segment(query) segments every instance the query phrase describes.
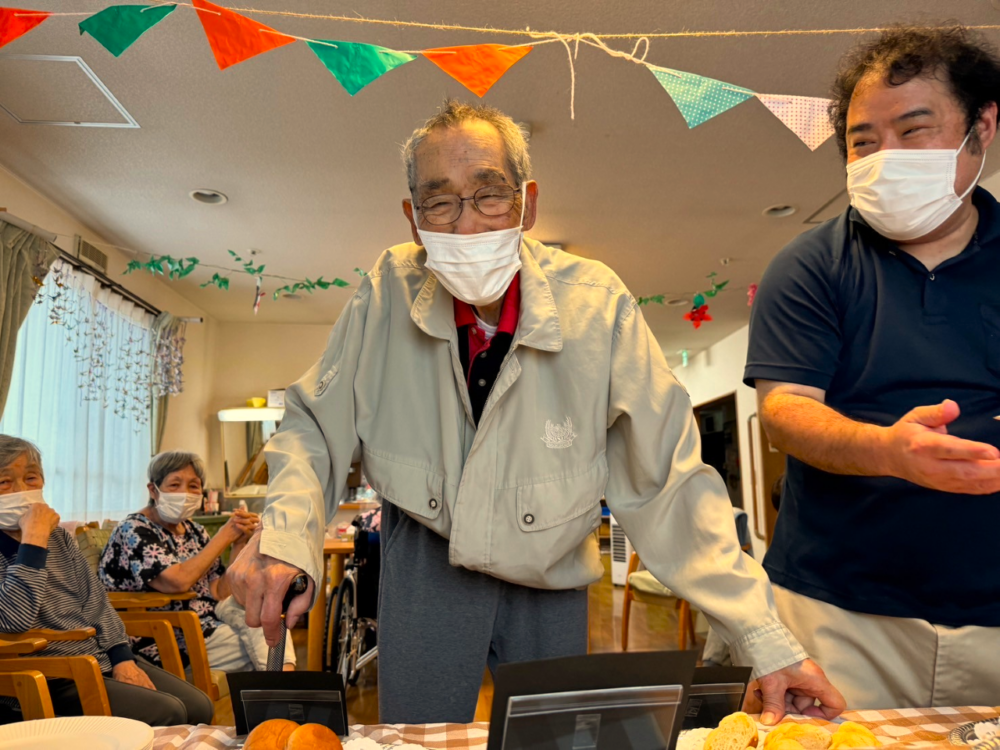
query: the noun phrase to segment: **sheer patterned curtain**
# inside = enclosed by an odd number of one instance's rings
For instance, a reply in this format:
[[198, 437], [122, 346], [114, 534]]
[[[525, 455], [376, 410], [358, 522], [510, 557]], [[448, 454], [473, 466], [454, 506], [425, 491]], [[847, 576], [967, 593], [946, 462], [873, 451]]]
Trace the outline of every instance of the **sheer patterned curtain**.
[[118, 519], [142, 506], [145, 500], [146, 469], [152, 449], [149, 423], [153, 317], [121, 296], [100, 287], [94, 278], [59, 262], [53, 268], [19, 332], [11, 386], [0, 427], [0, 432], [33, 440], [41, 449], [46, 480], [45, 497], [66, 522]]

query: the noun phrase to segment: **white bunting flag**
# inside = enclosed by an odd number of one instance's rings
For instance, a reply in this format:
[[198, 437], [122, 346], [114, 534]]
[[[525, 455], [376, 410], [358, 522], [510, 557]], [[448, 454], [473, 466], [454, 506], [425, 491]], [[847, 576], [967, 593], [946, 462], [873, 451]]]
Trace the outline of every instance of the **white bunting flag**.
[[757, 98], [779, 119], [803, 141], [811, 150], [815, 150], [835, 132], [829, 118], [828, 111], [831, 100], [822, 98], [786, 95], [756, 94]]

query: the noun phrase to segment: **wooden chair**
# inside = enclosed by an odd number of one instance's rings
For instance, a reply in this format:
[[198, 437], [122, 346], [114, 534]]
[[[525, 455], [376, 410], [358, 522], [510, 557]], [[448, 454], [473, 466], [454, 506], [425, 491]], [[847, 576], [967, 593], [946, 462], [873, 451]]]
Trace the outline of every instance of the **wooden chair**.
[[[14, 672], [0, 672], [0, 695], [17, 698], [20, 706], [23, 719], [28, 721], [55, 717], [47, 682], [44, 675], [39, 670], [23, 670]], [[0, 658], [33, 653], [46, 647], [49, 643], [40, 637], [21, 641], [12, 641], [0, 640]]]
[[[111, 710], [99, 665], [95, 657], [89, 655], [75, 656], [34, 656], [30, 655], [48, 646], [48, 642], [63, 641], [81, 641], [96, 636], [95, 628], [81, 628], [67, 631], [58, 631], [47, 629], [38, 629], [16, 634], [4, 634], [8, 640], [1, 642], [5, 647], [0, 649], [0, 676], [36, 671], [48, 679], [60, 678], [73, 680], [76, 684], [84, 716], [111, 716]], [[52, 711], [51, 698], [31, 710]], [[11, 644], [11, 641], [20, 641], [20, 644]]]
[[653, 606], [674, 606], [678, 613], [678, 650], [687, 650], [689, 639], [693, 646], [697, 644], [693, 615], [689, 602], [676, 596], [673, 592], [658, 582], [649, 571], [643, 569], [637, 554], [633, 553], [629, 565], [623, 601], [622, 626], [622, 651], [628, 651], [630, 609], [633, 601]]
[[[183, 635], [191, 669], [191, 681], [214, 701], [220, 700], [225, 684], [224, 673], [212, 671], [209, 665], [204, 637], [198, 615], [192, 611], [148, 611], [166, 605], [172, 600], [188, 600], [194, 597], [193, 591], [172, 595], [143, 592], [132, 594], [128, 592], [111, 592], [109, 598], [113, 607], [118, 610], [129, 635], [139, 637], [157, 637], [140, 632], [151, 623], [161, 622], [169, 625], [169, 644], [166, 652], [178, 651], [178, 671], [173, 670], [164, 659], [163, 668], [175, 674], [182, 679], [186, 679], [185, 671], [181, 662], [174, 629], [179, 629]], [[162, 658], [165, 650], [158, 639], [157, 644]]]

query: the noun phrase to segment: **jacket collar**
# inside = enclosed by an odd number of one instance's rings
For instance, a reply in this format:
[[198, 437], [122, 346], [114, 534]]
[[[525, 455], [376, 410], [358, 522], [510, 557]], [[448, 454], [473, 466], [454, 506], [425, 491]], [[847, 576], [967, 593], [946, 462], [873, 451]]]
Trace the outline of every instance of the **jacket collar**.
[[[520, 258], [522, 263], [520, 274], [521, 307], [518, 327], [514, 343], [552, 352], [561, 351], [563, 345], [559, 320], [559, 315], [549, 283], [535, 257], [535, 252], [541, 244], [526, 238], [522, 241]], [[429, 336], [449, 341], [457, 338], [453, 297], [438, 281], [433, 273], [426, 271], [427, 277], [411, 308], [411, 320]]]

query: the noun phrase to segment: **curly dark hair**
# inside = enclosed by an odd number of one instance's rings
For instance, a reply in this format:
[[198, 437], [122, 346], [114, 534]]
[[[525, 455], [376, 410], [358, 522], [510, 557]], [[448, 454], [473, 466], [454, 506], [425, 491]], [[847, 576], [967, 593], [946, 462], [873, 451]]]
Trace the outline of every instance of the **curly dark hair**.
[[[833, 100], [829, 110], [842, 158], [847, 156], [846, 132], [848, 107], [856, 87], [865, 76], [873, 72], [882, 73], [888, 85], [899, 86], [918, 76], [941, 76], [949, 85], [958, 103], [965, 113], [968, 129], [972, 128], [983, 107], [992, 102], [1000, 102], [1000, 60], [994, 47], [980, 37], [959, 25], [932, 27], [897, 25], [883, 31], [876, 39], [860, 44], [843, 57], [831, 92]], [[976, 154], [980, 145], [974, 132], [970, 142], [972, 152]]]

